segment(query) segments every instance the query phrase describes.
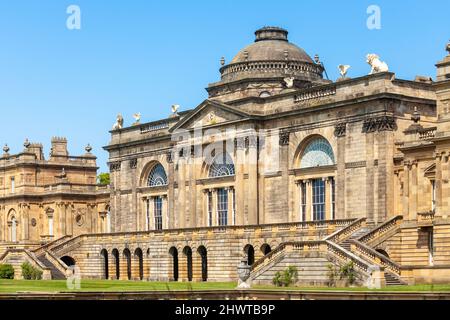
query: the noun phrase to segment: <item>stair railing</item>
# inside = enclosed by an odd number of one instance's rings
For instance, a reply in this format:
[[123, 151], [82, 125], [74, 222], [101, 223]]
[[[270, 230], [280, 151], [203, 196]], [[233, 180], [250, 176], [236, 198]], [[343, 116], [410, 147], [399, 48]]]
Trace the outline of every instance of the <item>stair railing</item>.
[[390, 232], [398, 229], [403, 220], [403, 216], [398, 215], [392, 218], [387, 221], [369, 232], [358, 239], [357, 240], [362, 243], [366, 244], [371, 245], [373, 244], [375, 240], [378, 240]]

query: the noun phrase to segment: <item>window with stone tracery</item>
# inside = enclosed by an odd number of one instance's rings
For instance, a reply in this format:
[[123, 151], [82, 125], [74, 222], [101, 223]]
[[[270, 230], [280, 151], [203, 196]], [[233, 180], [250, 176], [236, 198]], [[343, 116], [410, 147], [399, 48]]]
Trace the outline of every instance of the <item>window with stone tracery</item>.
[[333, 150], [331, 146], [327, 140], [321, 137], [315, 139], [308, 144], [305, 149], [302, 156], [300, 164], [300, 168], [309, 168], [325, 166], [334, 165], [335, 161]]
[[152, 187], [159, 186], [163, 186], [168, 184], [167, 176], [165, 171], [162, 165], [158, 164], [153, 167], [153, 168], [150, 173], [148, 178], [147, 185]]
[[222, 153], [215, 157], [215, 158], [209, 169], [209, 177], [216, 177], [231, 176], [235, 175], [235, 167], [233, 161], [228, 153]]

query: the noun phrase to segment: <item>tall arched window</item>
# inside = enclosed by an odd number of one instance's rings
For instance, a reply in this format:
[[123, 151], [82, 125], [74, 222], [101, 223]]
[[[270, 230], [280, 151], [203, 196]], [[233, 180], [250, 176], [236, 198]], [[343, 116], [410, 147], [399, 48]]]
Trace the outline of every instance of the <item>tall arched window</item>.
[[149, 175], [147, 185], [152, 187], [157, 186], [163, 186], [168, 184], [167, 176], [163, 166], [160, 164], [158, 164], [154, 166]]
[[333, 150], [330, 144], [325, 138], [319, 137], [311, 141], [306, 147], [302, 155], [300, 164], [300, 168], [310, 168], [324, 166], [335, 165], [335, 160]]
[[221, 153], [215, 157], [213, 162], [210, 167], [209, 172], [209, 177], [214, 177], [231, 176], [235, 175], [235, 167], [232, 159], [228, 153]]

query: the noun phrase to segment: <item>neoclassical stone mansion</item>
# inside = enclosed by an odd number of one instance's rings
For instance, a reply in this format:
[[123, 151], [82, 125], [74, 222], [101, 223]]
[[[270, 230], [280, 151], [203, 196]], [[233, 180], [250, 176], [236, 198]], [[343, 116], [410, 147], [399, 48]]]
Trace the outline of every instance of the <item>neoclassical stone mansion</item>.
[[[22, 175], [16, 162], [25, 155], [11, 156], [6, 150], [1, 160], [0, 195], [0, 263], [14, 263], [20, 278], [19, 263], [25, 260], [42, 269], [47, 278], [60, 278], [66, 275], [71, 264], [78, 266], [83, 278], [162, 281], [234, 281], [238, 280], [237, 267], [244, 255], [251, 266], [250, 279], [255, 283], [271, 283], [275, 273], [289, 266], [297, 266], [299, 284], [323, 285], [328, 282], [328, 265], [342, 266], [352, 261], [360, 284], [369, 279], [378, 279], [382, 285], [450, 282], [450, 152], [450, 44], [446, 48], [449, 54], [437, 63], [437, 78], [418, 76], [413, 80], [398, 79], [375, 54], [368, 54], [367, 61], [372, 67], [370, 74], [355, 78], [346, 77], [348, 66], [340, 66], [341, 78], [334, 82], [324, 78], [324, 67], [317, 55], [312, 59], [304, 50], [288, 41], [288, 31], [275, 27], [265, 27], [255, 32], [255, 42], [244, 48], [228, 63], [222, 58], [221, 79], [207, 87], [209, 97], [192, 110], [180, 112], [175, 105], [169, 118], [142, 124], [138, 114], [135, 123], [126, 127], [120, 114], [111, 132], [111, 141], [104, 149], [109, 152], [111, 183], [108, 189], [100, 189], [92, 183], [96, 168], [95, 159], [90, 152], [76, 160], [80, 174], [84, 170], [83, 195], [90, 200], [77, 201], [71, 198], [54, 204], [45, 197], [56, 197], [64, 187], [78, 184], [76, 175], [70, 176], [67, 164], [62, 176], [40, 181], [35, 173]], [[84, 208], [89, 228], [79, 229], [75, 203]], [[50, 217], [68, 207], [72, 208], [75, 223], [66, 215], [55, 220]], [[31, 221], [27, 209], [35, 205], [35, 221], [40, 227], [32, 234]], [[39, 160], [32, 168], [49, 165]], [[56, 166], [53, 173], [60, 172], [62, 166]]]

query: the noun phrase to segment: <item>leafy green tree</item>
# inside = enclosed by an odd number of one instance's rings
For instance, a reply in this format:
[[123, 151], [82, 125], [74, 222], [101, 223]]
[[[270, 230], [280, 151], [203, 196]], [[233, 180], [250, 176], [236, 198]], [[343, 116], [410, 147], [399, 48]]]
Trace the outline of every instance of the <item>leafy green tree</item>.
[[110, 183], [110, 174], [108, 173], [100, 173], [97, 178], [98, 182], [98, 184], [103, 185], [109, 185]]
[[0, 264], [0, 279], [14, 279], [14, 269], [12, 265], [6, 264]]

